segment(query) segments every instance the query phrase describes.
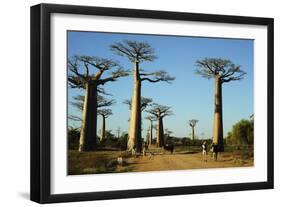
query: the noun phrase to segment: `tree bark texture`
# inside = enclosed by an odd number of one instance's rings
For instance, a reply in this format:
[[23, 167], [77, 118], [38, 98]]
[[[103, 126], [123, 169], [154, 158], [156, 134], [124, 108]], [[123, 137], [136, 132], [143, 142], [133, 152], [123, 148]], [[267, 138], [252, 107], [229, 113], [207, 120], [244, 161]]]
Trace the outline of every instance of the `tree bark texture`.
[[195, 134], [194, 129], [195, 127], [193, 125], [192, 130], [192, 141], [196, 140], [195, 139]]
[[149, 121], [151, 122], [150, 127], [150, 134], [149, 141], [149, 145], [152, 145], [153, 135], [153, 121]]
[[104, 115], [102, 115], [102, 123], [101, 136], [100, 141], [103, 141], [105, 138], [106, 125], [105, 120], [106, 119]]
[[96, 81], [90, 79], [86, 85], [85, 97], [84, 102], [82, 116], [82, 124], [80, 133], [79, 146], [79, 150], [80, 152], [85, 151], [92, 151], [96, 149], [97, 147], [97, 137], [96, 133], [97, 125], [97, 85]]
[[139, 64], [136, 60], [135, 64], [134, 73], [134, 88], [131, 106], [131, 112], [130, 121], [128, 142], [127, 146], [127, 150], [131, 150], [135, 148], [137, 152], [141, 152], [142, 148], [141, 124], [141, 81], [139, 73]]
[[164, 135], [163, 122], [163, 118], [161, 117], [160, 116], [158, 120], [157, 135], [157, 147], [163, 147], [164, 143]]
[[214, 117], [213, 136], [213, 143], [216, 145], [218, 145], [218, 149], [219, 151], [223, 151], [224, 150], [223, 143], [223, 122], [222, 103], [222, 81], [220, 77], [216, 75], [215, 80], [215, 104]]

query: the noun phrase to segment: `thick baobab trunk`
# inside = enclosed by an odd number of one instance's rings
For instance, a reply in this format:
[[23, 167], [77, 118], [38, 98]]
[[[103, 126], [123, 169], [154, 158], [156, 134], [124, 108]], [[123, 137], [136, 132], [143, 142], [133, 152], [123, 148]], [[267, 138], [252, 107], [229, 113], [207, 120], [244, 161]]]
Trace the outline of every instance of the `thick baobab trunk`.
[[141, 82], [139, 74], [139, 64], [136, 60], [135, 64], [134, 73], [134, 88], [131, 106], [130, 126], [129, 127], [127, 150], [131, 150], [135, 147], [137, 152], [141, 152], [142, 148], [141, 124]]
[[214, 118], [213, 137], [213, 143], [216, 145], [218, 145], [218, 149], [219, 151], [223, 151], [224, 150], [223, 141], [223, 123], [222, 104], [222, 82], [220, 77], [218, 76], [216, 77], [215, 78], [215, 103]]
[[194, 126], [193, 128], [192, 126], [192, 140], [194, 143], [195, 137]]
[[164, 136], [163, 123], [163, 119], [161, 116], [158, 120], [157, 135], [157, 147], [163, 147], [164, 143]]
[[150, 127], [150, 134], [149, 141], [149, 145], [152, 145], [153, 135], [153, 121], [149, 121], [151, 122]]
[[79, 146], [79, 150], [80, 152], [85, 151], [92, 151], [96, 149], [97, 147], [97, 137], [96, 133], [97, 127], [97, 86], [96, 81], [90, 79], [86, 85], [85, 97], [84, 102], [82, 116], [82, 123], [80, 135]]
[[105, 120], [106, 119], [104, 115], [102, 115], [102, 123], [101, 136], [100, 141], [103, 141], [105, 138], [105, 133], [106, 127], [105, 129], [106, 125]]

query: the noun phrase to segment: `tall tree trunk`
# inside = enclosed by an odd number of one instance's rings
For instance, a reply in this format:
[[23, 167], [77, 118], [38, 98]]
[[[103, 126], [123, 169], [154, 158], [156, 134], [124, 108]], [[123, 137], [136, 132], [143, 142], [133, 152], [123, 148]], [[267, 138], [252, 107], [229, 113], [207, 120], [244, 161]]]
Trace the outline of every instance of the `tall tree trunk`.
[[92, 80], [91, 80], [86, 84], [86, 88], [84, 102], [82, 116], [82, 124], [80, 134], [79, 146], [79, 150], [80, 152], [85, 151], [92, 151], [96, 149], [97, 147], [97, 137], [96, 133], [97, 129], [97, 85], [96, 81]]
[[224, 151], [223, 140], [223, 123], [222, 104], [222, 82], [220, 77], [216, 75], [215, 80], [215, 103], [214, 118], [213, 137], [213, 143], [217, 145], [218, 145], [218, 150], [220, 151]]
[[163, 122], [163, 118], [161, 117], [160, 116], [158, 120], [157, 135], [157, 146], [159, 147], [163, 147], [164, 143], [164, 137]]
[[192, 127], [192, 140], [194, 143], [195, 137], [194, 128], [196, 127]]
[[139, 62], [135, 60], [134, 77], [134, 88], [131, 106], [130, 126], [129, 128], [127, 150], [131, 150], [135, 147], [137, 152], [141, 152], [142, 148], [141, 124], [141, 82], [139, 72]]
[[149, 141], [149, 145], [152, 145], [153, 135], [153, 121], [149, 121], [151, 122], [150, 127], [150, 134]]
[[106, 119], [104, 115], [102, 115], [102, 126], [101, 133], [101, 137], [100, 141], [103, 141], [105, 138], [105, 134], [106, 126], [105, 119]]

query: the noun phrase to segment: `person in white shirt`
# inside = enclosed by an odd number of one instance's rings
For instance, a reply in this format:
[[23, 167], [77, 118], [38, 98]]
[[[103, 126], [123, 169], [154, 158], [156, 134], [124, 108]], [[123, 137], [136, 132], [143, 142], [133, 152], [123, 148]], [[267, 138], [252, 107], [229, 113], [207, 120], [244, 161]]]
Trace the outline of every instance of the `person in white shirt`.
[[205, 140], [202, 145], [202, 150], [203, 158], [203, 162], [207, 162], [207, 144]]

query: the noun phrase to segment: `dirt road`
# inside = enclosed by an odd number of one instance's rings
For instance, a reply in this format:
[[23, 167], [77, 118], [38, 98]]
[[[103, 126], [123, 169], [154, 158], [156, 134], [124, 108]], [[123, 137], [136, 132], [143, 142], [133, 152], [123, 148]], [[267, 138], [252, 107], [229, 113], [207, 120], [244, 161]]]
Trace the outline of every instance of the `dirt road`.
[[208, 161], [203, 163], [202, 158], [202, 154], [197, 152], [198, 153], [176, 153], [172, 154], [168, 153], [162, 154], [158, 154], [151, 157], [149, 156], [140, 156], [136, 158], [130, 158], [128, 161], [130, 164], [132, 171], [138, 172], [141, 171], [149, 171], [172, 170], [194, 169], [209, 168], [215, 168], [232, 167], [253, 166], [253, 161], [247, 160], [242, 161], [238, 159], [233, 158], [233, 156], [229, 153], [224, 153], [220, 155], [217, 161], [214, 161], [211, 157], [211, 155], [208, 155]]

